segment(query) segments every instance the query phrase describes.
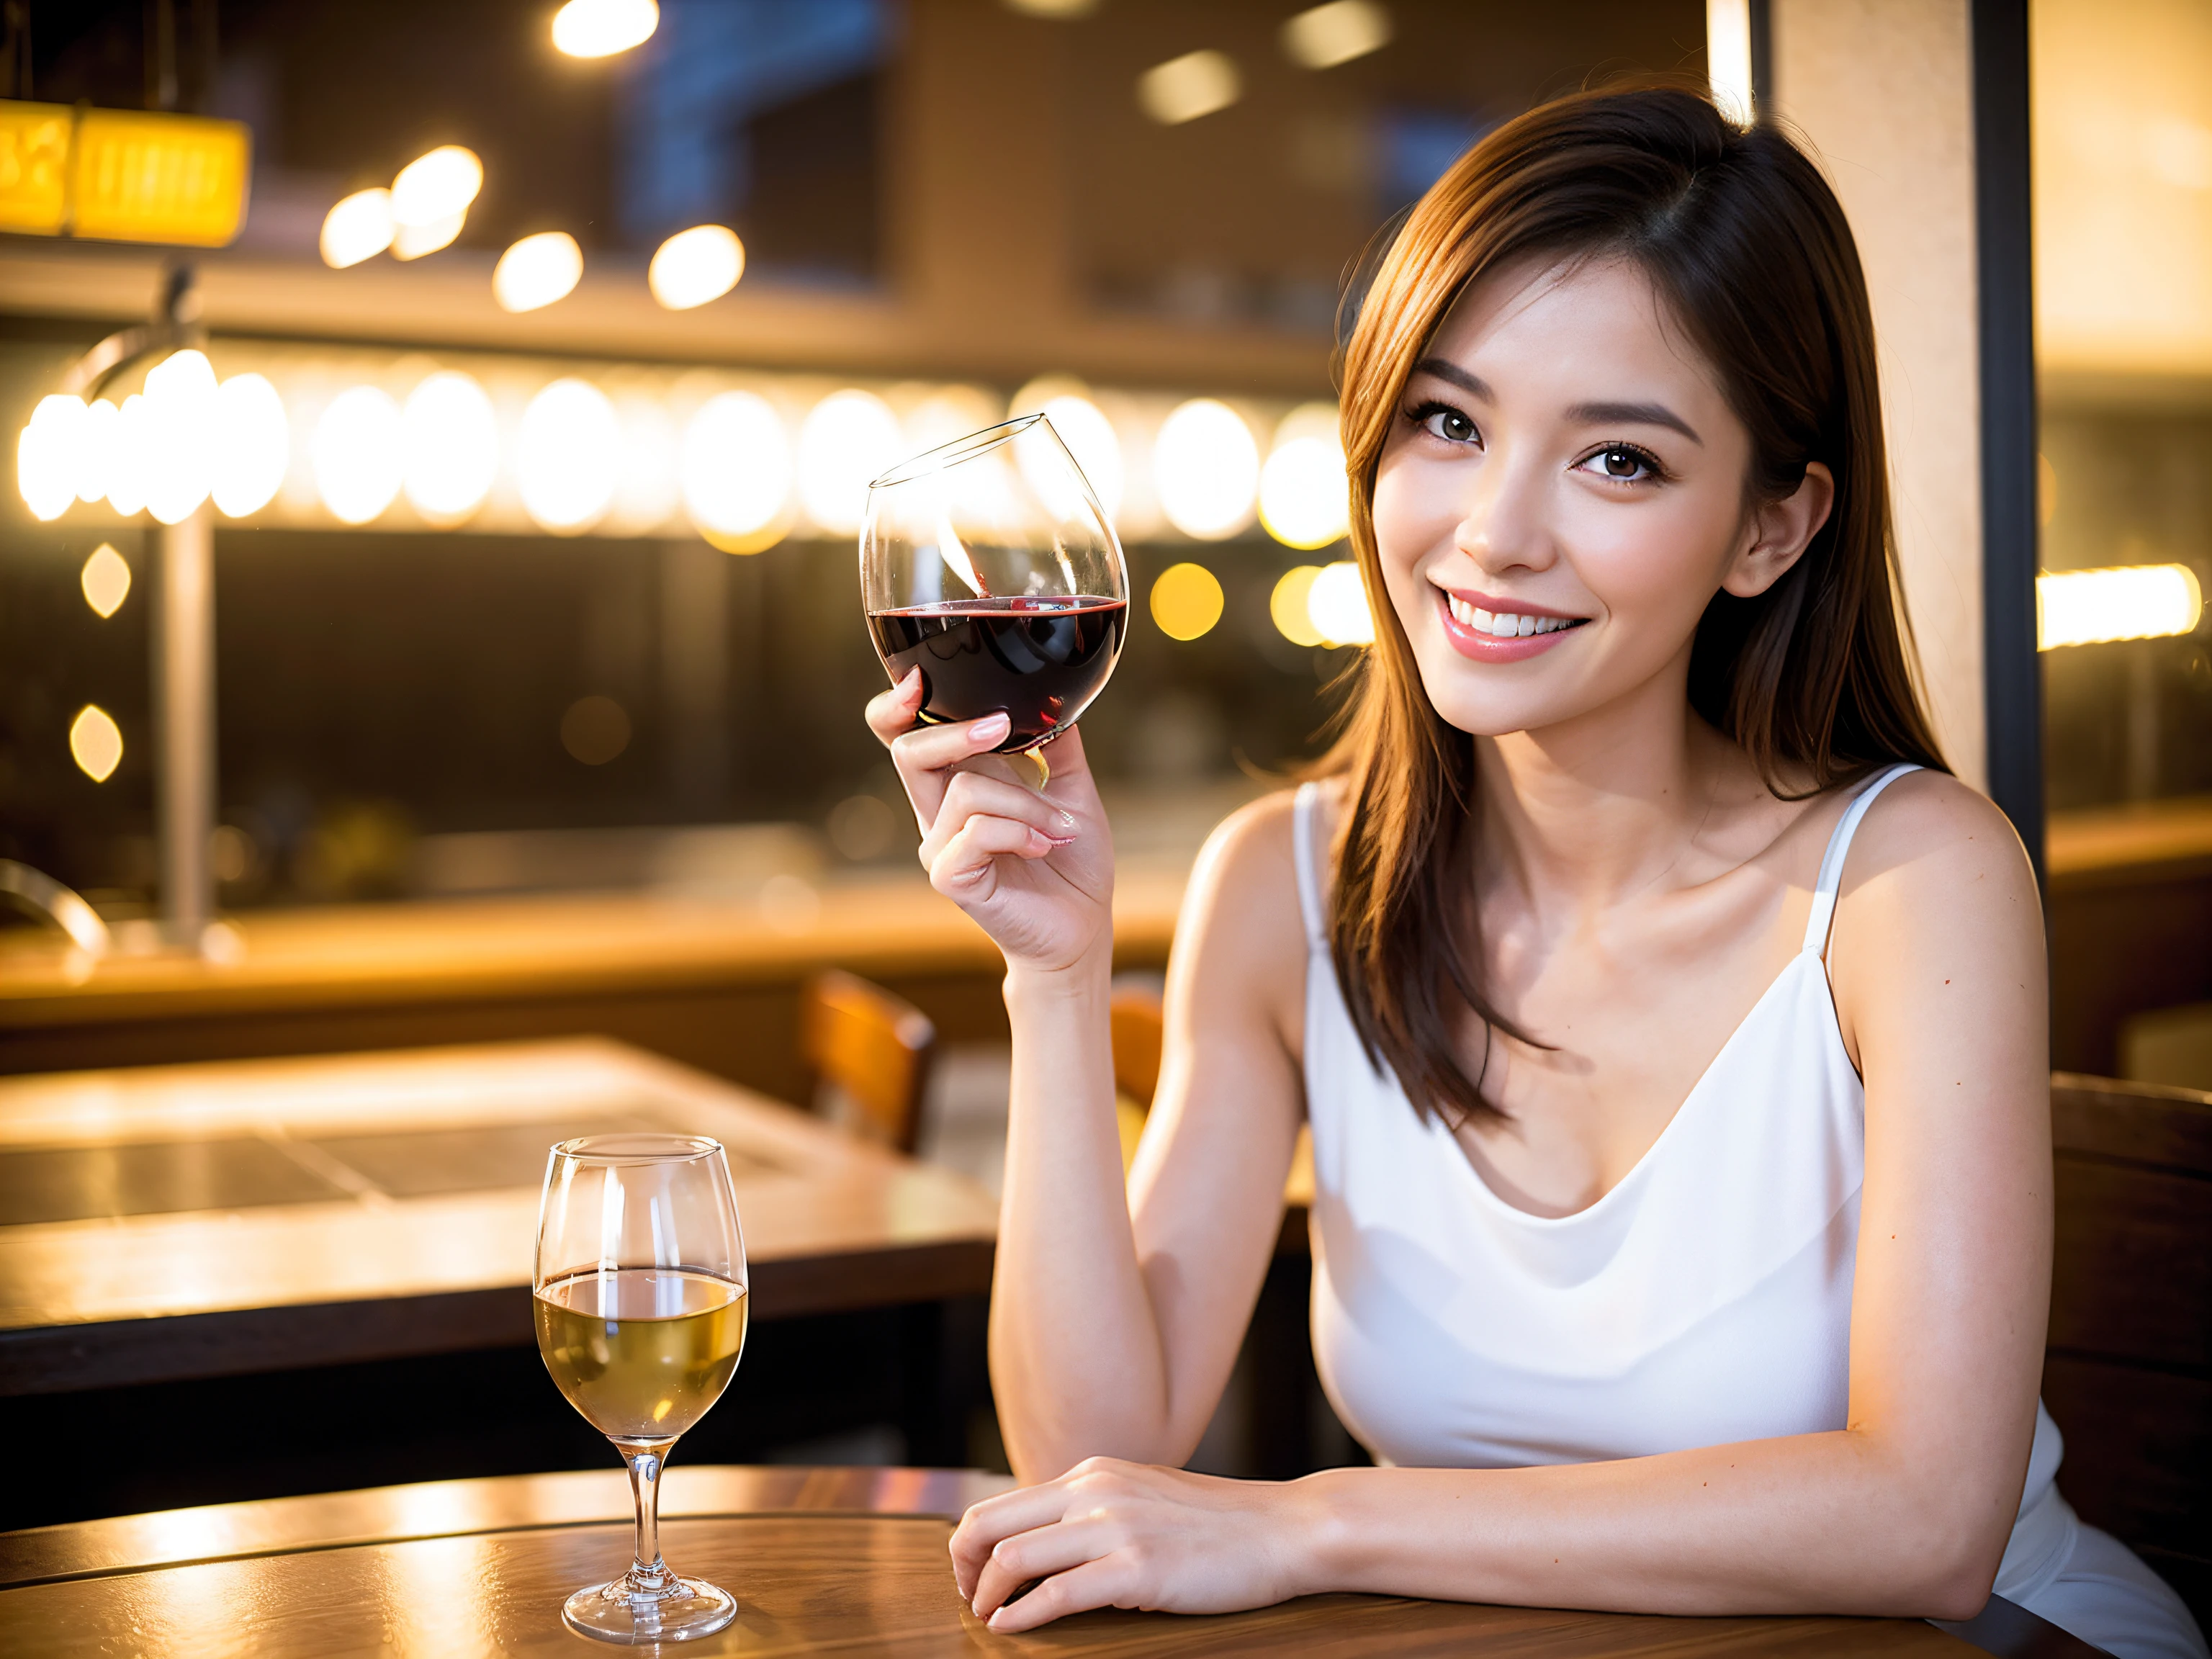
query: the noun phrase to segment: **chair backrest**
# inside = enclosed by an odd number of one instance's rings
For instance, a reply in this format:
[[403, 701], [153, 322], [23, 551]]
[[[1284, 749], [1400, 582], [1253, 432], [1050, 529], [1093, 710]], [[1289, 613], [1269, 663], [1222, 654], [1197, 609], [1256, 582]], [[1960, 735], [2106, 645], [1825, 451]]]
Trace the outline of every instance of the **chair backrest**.
[[1109, 1004], [1110, 1038], [1116, 1091], [1148, 1110], [1157, 1091], [1164, 1044], [1164, 1006], [1160, 995], [1148, 989], [1130, 986], [1113, 992]]
[[934, 1026], [917, 1008], [880, 987], [845, 971], [833, 969], [815, 976], [802, 988], [799, 1026], [803, 1058], [817, 1087], [824, 1080], [835, 1085], [852, 1104], [860, 1132], [906, 1154], [914, 1152], [921, 1129], [921, 1107], [936, 1046]]
[[2057, 1073], [2052, 1081], [2057, 1231], [2051, 1319], [2043, 1395], [2068, 1443], [2058, 1484], [2083, 1518], [2121, 1537], [2173, 1584], [2202, 1621], [2212, 1626], [2212, 1093]]

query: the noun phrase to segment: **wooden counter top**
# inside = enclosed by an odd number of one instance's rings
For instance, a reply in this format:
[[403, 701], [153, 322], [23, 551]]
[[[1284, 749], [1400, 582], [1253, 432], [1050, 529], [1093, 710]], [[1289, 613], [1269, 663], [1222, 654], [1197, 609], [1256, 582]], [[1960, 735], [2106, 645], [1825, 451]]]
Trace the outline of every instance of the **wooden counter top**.
[[[0, 1042], [8, 1030], [245, 1012], [456, 999], [487, 1000], [785, 981], [835, 964], [878, 979], [918, 971], [998, 971], [1000, 957], [982, 931], [919, 877], [901, 874], [786, 886], [777, 905], [722, 902], [642, 892], [544, 896], [246, 912], [232, 919], [236, 950], [221, 962], [171, 955], [114, 955], [86, 969], [47, 933], [20, 932], [0, 951]], [[1116, 947], [1146, 960], [1164, 960], [1184, 886], [1183, 874], [1137, 871], [1118, 877], [1115, 900]]]

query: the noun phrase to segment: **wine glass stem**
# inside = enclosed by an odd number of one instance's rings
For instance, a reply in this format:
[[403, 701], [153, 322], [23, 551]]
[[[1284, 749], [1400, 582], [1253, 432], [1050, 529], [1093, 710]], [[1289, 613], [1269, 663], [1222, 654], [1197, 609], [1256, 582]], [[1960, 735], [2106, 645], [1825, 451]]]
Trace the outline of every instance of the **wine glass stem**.
[[659, 1481], [668, 1451], [676, 1442], [672, 1439], [653, 1442], [615, 1442], [628, 1468], [635, 1503], [635, 1559], [629, 1577], [632, 1589], [649, 1593], [665, 1589], [674, 1577], [663, 1560], [658, 1538], [658, 1506]]

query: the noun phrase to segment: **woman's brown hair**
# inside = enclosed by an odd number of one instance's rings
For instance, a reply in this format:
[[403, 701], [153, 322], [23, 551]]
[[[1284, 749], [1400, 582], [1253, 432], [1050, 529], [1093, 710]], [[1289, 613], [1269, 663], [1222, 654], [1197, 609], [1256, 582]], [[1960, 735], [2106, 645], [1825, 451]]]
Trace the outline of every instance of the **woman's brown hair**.
[[1737, 128], [1702, 96], [1674, 87], [1642, 87], [1569, 95], [1499, 126], [1461, 158], [1415, 205], [1377, 269], [1342, 357], [1342, 425], [1352, 501], [1351, 536], [1377, 627], [1341, 735], [1319, 770], [1346, 778], [1331, 940], [1337, 973], [1370, 1057], [1390, 1065], [1419, 1110], [1490, 1115], [1496, 1110], [1455, 1059], [1454, 1036], [1469, 1009], [1492, 1030], [1528, 1039], [1492, 1006], [1482, 987], [1480, 943], [1465, 885], [1477, 815], [1474, 739], [1437, 715], [1381, 578], [1371, 514], [1377, 467], [1415, 365], [1455, 301], [1485, 275], [1516, 260], [1617, 258], [1638, 267], [1711, 368], [1752, 441], [1747, 502], [1777, 501], [1795, 491], [1813, 460], [1832, 471], [1836, 491], [1829, 518], [1790, 571], [1755, 599], [1717, 594], [1701, 617], [1692, 647], [1689, 696], [1696, 712], [1741, 746], [1777, 793], [1803, 796], [1896, 760], [1943, 766], [1913, 687], [1900, 618], [1871, 314], [1858, 256], [1840, 204], [1810, 160], [1773, 127]]

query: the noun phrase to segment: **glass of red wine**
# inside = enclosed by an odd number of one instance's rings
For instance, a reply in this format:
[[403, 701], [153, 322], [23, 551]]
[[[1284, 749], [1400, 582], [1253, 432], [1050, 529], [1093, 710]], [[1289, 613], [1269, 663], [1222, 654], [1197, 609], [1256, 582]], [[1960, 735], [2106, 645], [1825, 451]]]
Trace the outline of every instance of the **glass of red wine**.
[[1043, 781], [1050, 776], [1040, 750], [1073, 725], [1107, 683], [1125, 638], [1128, 605], [1127, 567], [1114, 527], [1071, 453], [1045, 415], [1030, 414], [968, 435], [905, 461], [872, 481], [860, 538], [861, 587], [872, 641], [895, 684], [917, 665], [922, 670], [922, 723], [963, 722], [1004, 711], [1012, 726], [997, 752], [1031, 756]]

